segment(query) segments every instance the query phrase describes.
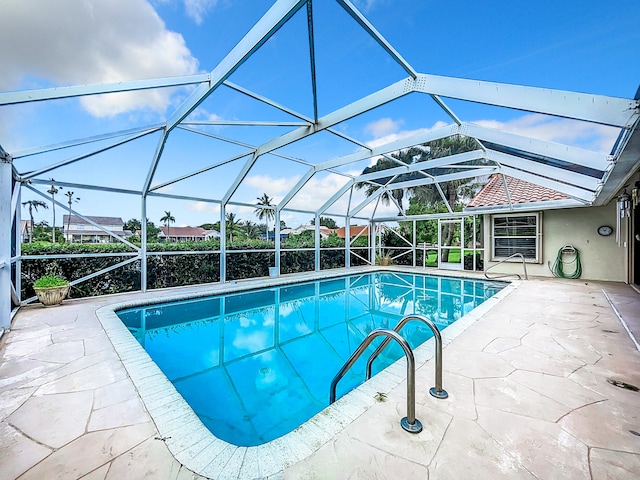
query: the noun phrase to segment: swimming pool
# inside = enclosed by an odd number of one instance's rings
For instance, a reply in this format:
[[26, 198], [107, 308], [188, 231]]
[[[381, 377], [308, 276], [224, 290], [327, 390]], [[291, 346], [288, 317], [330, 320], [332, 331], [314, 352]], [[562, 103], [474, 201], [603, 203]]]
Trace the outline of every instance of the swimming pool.
[[[118, 316], [215, 436], [234, 445], [249, 446], [262, 444], [290, 432], [328, 405], [329, 386], [334, 375], [369, 331], [380, 327], [393, 327], [403, 316], [414, 312], [428, 316], [442, 329], [464, 315], [501, 289], [504, 284], [459, 278], [439, 277], [396, 272], [384, 272], [353, 275], [228, 294], [120, 310]], [[363, 382], [367, 354], [363, 356], [339, 385], [338, 397]], [[431, 337], [431, 332], [421, 324], [409, 324], [402, 332], [414, 348]], [[374, 373], [400, 358], [401, 349], [394, 344], [375, 362]]]

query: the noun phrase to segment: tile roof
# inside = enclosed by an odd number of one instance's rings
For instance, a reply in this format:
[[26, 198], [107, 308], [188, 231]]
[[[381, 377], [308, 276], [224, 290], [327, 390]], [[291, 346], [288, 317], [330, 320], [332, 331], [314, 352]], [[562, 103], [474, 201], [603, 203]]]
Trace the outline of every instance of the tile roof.
[[[534, 203], [568, 199], [569, 197], [560, 192], [509, 176], [504, 176], [508, 189], [512, 204]], [[472, 200], [466, 207], [471, 208], [508, 205], [509, 203], [505, 190], [503, 181], [500, 174], [496, 174], [491, 177], [489, 181]]]
[[204, 238], [207, 233], [211, 232], [210, 230], [206, 230], [201, 227], [182, 227], [172, 226], [168, 228], [165, 225], [159, 228], [163, 232], [164, 236], [177, 237], [197, 237]]
[[[360, 234], [363, 236], [369, 236], [369, 226], [350, 226], [350, 239]], [[342, 227], [338, 229], [337, 228], [336, 233], [339, 238], [345, 238], [346, 227]]]
[[[124, 225], [123, 220], [119, 217], [87, 216], [85, 217], [100, 225], [104, 226], [109, 225], [116, 225], [120, 226]], [[75, 225], [81, 224], [90, 225], [87, 221], [80, 217], [75, 215], [71, 215], [70, 223]], [[63, 215], [63, 223], [66, 225], [69, 221], [69, 215]]]

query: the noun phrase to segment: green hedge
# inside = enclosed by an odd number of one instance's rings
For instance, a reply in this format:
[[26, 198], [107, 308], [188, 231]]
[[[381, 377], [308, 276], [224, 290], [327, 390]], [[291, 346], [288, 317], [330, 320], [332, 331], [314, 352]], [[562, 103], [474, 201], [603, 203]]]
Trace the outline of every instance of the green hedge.
[[[147, 284], [150, 289], [216, 282], [220, 280], [220, 254], [213, 251], [219, 250], [219, 242], [183, 242], [170, 244], [160, 243], [147, 244]], [[64, 259], [37, 258], [22, 260], [22, 299], [34, 296], [33, 283], [46, 274], [54, 273], [72, 281], [117, 264], [133, 257], [122, 255], [110, 257], [79, 257]], [[273, 243], [261, 241], [247, 241], [227, 246], [226, 263], [227, 281], [268, 276], [268, 266], [273, 266], [275, 253], [271, 251], [246, 252], [241, 250], [267, 250], [273, 248]], [[131, 263], [100, 275], [72, 287], [69, 297], [76, 298], [140, 290], [140, 260]], [[135, 253], [131, 248], [123, 244], [54, 244], [43, 242], [22, 245], [22, 255], [51, 255], [97, 253]], [[315, 267], [315, 254], [313, 250], [281, 252], [281, 274], [313, 271]], [[321, 269], [344, 267], [344, 248], [321, 251]], [[212, 252], [208, 253], [169, 255], [153, 255], [153, 252], [172, 252], [187, 251]], [[321, 247], [345, 246], [332, 238], [329, 242], [322, 242]], [[362, 260], [352, 255], [352, 265], [365, 264]], [[367, 252], [359, 251], [362, 256]], [[286, 248], [285, 241], [282, 246]]]
[[[218, 282], [220, 269], [219, 242], [184, 242], [171, 244], [159, 243], [148, 244], [147, 273], [147, 282], [150, 289]], [[26, 259], [22, 261], [22, 298], [29, 298], [35, 295], [33, 284], [39, 278], [47, 274], [57, 274], [70, 281], [78, 279], [131, 258], [125, 255], [118, 255], [111, 257], [78, 257], [66, 259]], [[274, 265], [274, 251], [248, 252], [243, 250], [270, 250], [274, 244], [262, 241], [245, 241], [229, 245], [226, 256], [227, 280], [235, 280], [268, 276], [268, 267]], [[72, 287], [70, 296], [76, 298], [140, 290], [140, 260], [135, 261]], [[51, 255], [97, 253], [134, 253], [131, 248], [123, 244], [52, 244], [45, 241], [22, 245], [22, 255]], [[281, 255], [281, 273], [286, 274], [313, 271], [315, 267], [315, 250], [292, 251], [282, 250]], [[344, 242], [334, 238], [321, 242], [321, 270], [345, 267]], [[410, 252], [393, 261], [399, 265], [410, 265], [413, 259]], [[171, 255], [152, 255], [162, 251], [174, 252], [197, 251], [206, 253]], [[366, 261], [351, 253], [351, 266], [365, 265]], [[472, 267], [472, 255], [467, 253], [463, 267], [469, 271]], [[306, 243], [296, 242], [296, 248], [313, 248], [313, 240]], [[354, 249], [362, 257], [369, 259], [369, 249]], [[427, 265], [436, 265], [435, 252], [430, 252]], [[393, 257], [406, 250], [385, 248]], [[422, 250], [417, 250], [417, 264], [422, 266]], [[482, 256], [478, 254], [477, 269], [482, 271]], [[283, 242], [282, 247], [287, 248], [287, 242]]]

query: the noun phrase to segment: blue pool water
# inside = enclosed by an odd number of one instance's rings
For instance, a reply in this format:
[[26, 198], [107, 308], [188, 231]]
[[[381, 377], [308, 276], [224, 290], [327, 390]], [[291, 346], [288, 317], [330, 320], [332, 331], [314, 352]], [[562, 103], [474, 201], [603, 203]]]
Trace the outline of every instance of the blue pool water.
[[[213, 434], [230, 443], [242, 446], [259, 445], [290, 432], [327, 406], [331, 380], [368, 333], [378, 327], [393, 328], [402, 317], [411, 313], [423, 314], [435, 322], [441, 330], [500, 290], [504, 284], [474, 280], [386, 272], [354, 275], [123, 310], [116, 313]], [[365, 361], [379, 343], [378, 338], [338, 385], [338, 398], [364, 381]], [[414, 348], [431, 337], [431, 331], [420, 322], [410, 322], [401, 333]], [[390, 345], [374, 363], [374, 374], [397, 360], [403, 353], [398, 345]]]

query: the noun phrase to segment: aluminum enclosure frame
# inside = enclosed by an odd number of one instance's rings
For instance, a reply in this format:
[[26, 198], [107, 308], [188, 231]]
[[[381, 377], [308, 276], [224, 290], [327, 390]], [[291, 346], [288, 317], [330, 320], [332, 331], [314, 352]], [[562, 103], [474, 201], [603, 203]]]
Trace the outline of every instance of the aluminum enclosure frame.
[[[638, 96], [629, 99], [493, 82], [463, 79], [418, 73], [348, 0], [334, 0], [384, 51], [408, 76], [354, 102], [318, 117], [313, 7], [312, 0], [278, 0], [210, 73], [170, 78], [143, 79], [105, 84], [70, 86], [14, 92], [0, 92], [0, 107], [19, 104], [77, 98], [108, 93], [141, 91], [189, 86], [194, 90], [163, 122], [84, 138], [78, 138], [43, 147], [34, 146], [17, 152], [5, 152], [0, 144], [0, 195], [2, 202], [0, 221], [0, 329], [10, 327], [11, 303], [20, 303], [20, 273], [21, 259], [19, 236], [11, 233], [20, 226], [20, 193], [23, 186], [43, 194], [37, 187], [51, 185], [131, 195], [140, 198], [140, 219], [146, 219], [147, 199], [151, 197], [205, 202], [220, 206], [220, 281], [226, 281], [226, 249], [225, 213], [229, 206], [256, 206], [234, 200], [234, 195], [261, 156], [270, 155], [305, 166], [307, 170], [296, 184], [274, 208], [276, 223], [274, 252], [278, 269], [280, 254], [279, 217], [286, 211], [306, 213], [315, 217], [315, 269], [320, 270], [319, 219], [322, 214], [343, 218], [347, 228], [356, 220], [367, 220], [372, 233], [377, 223], [421, 218], [404, 215], [392, 218], [362, 212], [392, 190], [430, 184], [436, 185], [442, 195], [441, 182], [493, 174], [509, 175], [565, 193], [572, 200], [562, 202], [562, 207], [600, 205], [610, 201], [639, 165], [640, 137], [640, 104]], [[313, 119], [231, 81], [232, 74], [299, 12], [306, 13], [307, 19]], [[445, 99], [455, 99], [620, 128], [619, 147], [609, 155], [490, 129], [464, 121], [445, 103]], [[335, 129], [336, 125], [409, 95], [427, 95], [453, 121], [450, 125], [379, 146], [370, 146]], [[198, 122], [188, 116], [211, 95], [223, 87], [289, 115], [294, 120], [278, 122], [263, 120], [236, 122], [256, 128], [272, 125], [291, 127], [290, 131], [253, 146], [199, 130], [197, 126], [235, 123], [227, 121]], [[63, 178], [53, 181], [41, 177], [109, 150], [138, 141], [151, 135], [159, 135], [154, 151], [150, 153], [150, 166], [138, 190], [67, 181]], [[158, 184], [153, 184], [157, 168], [162, 159], [166, 143], [176, 129], [192, 134], [203, 135], [239, 145], [246, 151]], [[357, 162], [373, 159], [454, 135], [463, 135], [477, 140], [478, 150], [364, 175], [350, 175], [339, 169]], [[233, 162], [245, 162], [240, 172], [220, 197], [196, 197], [158, 192], [162, 188]], [[285, 155], [277, 150], [322, 132], [347, 140], [359, 151], [317, 163]], [[288, 206], [312, 179], [327, 172], [344, 177], [345, 183], [315, 210], [301, 210]], [[19, 171], [12, 160], [99, 143], [99, 147], [80, 155], [74, 155], [33, 171]], [[146, 222], [142, 221], [141, 247], [131, 246], [135, 257], [119, 264], [141, 261], [141, 290], [147, 290], [147, 260]], [[364, 183], [378, 186], [375, 193], [362, 202], [353, 202], [353, 190]], [[424, 171], [435, 168], [458, 168], [457, 173], [433, 175]], [[407, 173], [423, 174], [423, 178], [400, 181], [395, 177]], [[347, 195], [347, 212], [331, 209]], [[351, 242], [346, 238], [345, 265], [349, 267]], [[597, 175], [585, 175], [580, 168], [592, 169]], [[375, 241], [372, 237], [370, 259], [374, 258]], [[450, 217], [461, 216], [448, 205]], [[447, 218], [442, 215], [433, 215], [428, 218]], [[484, 212], [474, 209], [471, 215]], [[500, 152], [490, 146], [499, 145]], [[16, 253], [11, 257], [11, 245]]]

